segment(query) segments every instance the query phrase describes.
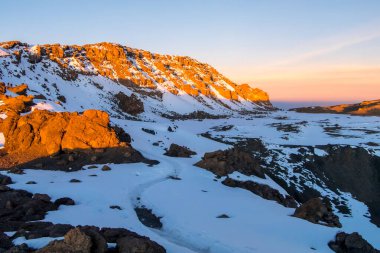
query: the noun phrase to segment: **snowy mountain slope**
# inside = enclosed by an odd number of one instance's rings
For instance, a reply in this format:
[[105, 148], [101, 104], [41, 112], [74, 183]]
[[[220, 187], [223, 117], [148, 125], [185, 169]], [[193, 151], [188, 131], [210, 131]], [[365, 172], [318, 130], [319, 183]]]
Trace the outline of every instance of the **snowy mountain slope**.
[[[52, 198], [71, 197], [77, 205], [60, 207], [57, 211], [50, 211], [44, 220], [60, 223], [117, 227], [124, 227], [150, 238], [164, 246], [169, 253], [204, 252], [214, 253], [233, 252], [243, 253], [254, 252], [332, 252], [327, 243], [332, 240], [338, 231], [358, 232], [375, 247], [380, 248], [380, 230], [371, 219], [372, 213], [364, 202], [348, 191], [326, 184], [326, 180], [304, 164], [315, 156], [324, 157], [329, 155], [327, 145], [362, 147], [374, 156], [380, 157], [380, 122], [378, 117], [353, 117], [344, 115], [314, 114], [303, 114], [281, 111], [268, 111], [268, 103], [261, 101], [253, 102], [240, 96], [236, 100], [208, 94], [190, 95], [192, 91], [169, 82], [152, 82], [154, 87], [147, 88], [148, 84], [143, 65], [134, 73], [141, 79], [128, 79], [127, 73], [117, 67], [130, 63], [110, 61], [115, 53], [101, 61], [92, 60], [87, 54], [81, 55], [83, 47], [46, 46], [52, 53], [42, 52], [44, 47], [33, 47], [11, 43], [2, 45], [11, 54], [0, 58], [0, 80], [13, 85], [27, 83], [29, 87], [27, 93], [35, 96], [33, 109], [46, 109], [54, 111], [82, 111], [86, 109], [98, 109], [108, 111], [112, 123], [122, 127], [132, 137], [132, 146], [142, 153], [145, 157], [159, 161], [158, 165], [150, 166], [141, 163], [129, 164], [109, 164], [111, 171], [101, 171], [102, 164], [95, 169], [86, 168], [75, 172], [68, 172], [29, 169], [22, 175], [9, 174], [15, 182], [11, 187], [35, 193], [48, 193]], [[254, 156], [259, 156], [265, 169], [266, 179], [234, 172], [228, 176], [236, 180], [257, 182], [268, 185], [284, 194], [305, 194], [306, 186], [333, 201], [333, 209], [340, 219], [343, 228], [328, 227], [293, 217], [294, 208], [287, 208], [274, 201], [265, 199], [247, 190], [228, 187], [222, 184], [225, 177], [219, 178], [207, 170], [194, 166], [206, 152], [229, 148], [233, 144], [249, 149], [249, 140], [259, 139], [268, 151], [256, 154], [256, 149], [251, 150]], [[135, 94], [144, 104], [144, 112], [136, 116], [123, 112], [115, 101], [115, 95], [122, 92], [129, 96]], [[135, 207], [144, 206], [161, 218], [163, 228], [156, 229], [145, 226], [135, 212]], [[229, 115], [223, 118], [186, 120], [162, 117], [163, 113], [175, 116], [201, 110], [216, 115]], [[172, 143], [186, 146], [198, 153], [190, 158], [179, 158], [162, 155]], [[25, 242], [40, 248], [55, 238], [45, 238], [35, 239], [17, 238], [14, 243]], [[140, 84], [133, 87], [113, 74]], [[132, 52], [136, 55], [138, 51], [122, 47], [122, 52]], [[67, 52], [78, 53], [78, 56], [64, 57]], [[222, 83], [222, 76], [216, 82], [227, 89], [228, 85]], [[110, 209], [111, 205], [118, 205], [122, 210]], [[79, 179], [81, 183], [70, 183], [70, 179]], [[136, 62], [144, 62], [148, 56], [141, 57]], [[17, 96], [10, 91], [6, 91], [6, 96]], [[143, 129], [153, 130], [155, 134], [146, 133]], [[89, 45], [90, 50], [95, 50], [97, 45]], [[130, 72], [136, 71], [136, 65], [132, 65]], [[342, 204], [349, 212], [340, 209]], [[211, 84], [208, 88], [216, 94]], [[300, 156], [302, 161], [292, 161]], [[301, 148], [306, 149], [304, 158]], [[0, 144], [5, 141], [0, 135]], [[26, 184], [32, 180], [37, 184]], [[177, 95], [170, 88], [177, 90]]]
[[268, 95], [259, 89], [254, 89], [247, 85], [237, 85], [222, 75], [209, 65], [201, 63], [188, 57], [161, 55], [108, 43], [103, 43], [81, 46], [42, 45], [32, 46], [19, 42], [5, 42], [0, 44], [10, 54], [0, 57], [0, 80], [6, 83], [27, 83], [35, 95], [43, 95], [49, 99], [43, 103], [49, 103], [58, 101], [58, 97], [63, 96], [67, 99], [67, 103], [62, 103], [61, 110], [80, 110], [86, 108], [96, 108], [105, 110], [111, 113], [115, 113], [114, 95], [118, 92], [122, 92], [129, 96], [132, 92], [144, 101], [146, 111], [165, 113], [175, 112], [180, 114], [184, 114], [196, 111], [202, 111], [214, 114], [230, 114], [235, 111], [250, 111], [265, 110], [271, 107]]

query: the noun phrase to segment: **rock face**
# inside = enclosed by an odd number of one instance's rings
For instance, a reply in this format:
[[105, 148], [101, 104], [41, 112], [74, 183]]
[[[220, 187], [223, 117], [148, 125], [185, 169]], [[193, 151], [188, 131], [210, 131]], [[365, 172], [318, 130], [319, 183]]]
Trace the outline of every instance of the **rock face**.
[[310, 222], [325, 225], [332, 227], [340, 227], [342, 226], [339, 220], [339, 217], [334, 214], [329, 201], [325, 199], [323, 200], [319, 198], [314, 198], [304, 203], [295, 210], [294, 215], [296, 217], [310, 221]]
[[117, 103], [119, 107], [122, 111], [132, 115], [136, 115], [141, 113], [144, 112], [144, 105], [142, 101], [134, 94], [130, 95], [132, 96], [127, 96], [127, 95], [121, 92], [120, 92], [114, 96], [117, 100]]
[[131, 147], [127, 142], [131, 138], [120, 128], [114, 128], [110, 127], [108, 114], [104, 112], [95, 110], [88, 110], [82, 113], [70, 112], [57, 113], [47, 111], [35, 110], [32, 113], [22, 116], [16, 114], [8, 116], [1, 125], [5, 138], [5, 149], [0, 157], [0, 168], [8, 168], [21, 164], [27, 166], [41, 169], [49, 165], [51, 169], [79, 169], [86, 164], [115, 162], [114, 163], [148, 161], [138, 152]]
[[314, 156], [310, 162], [305, 163], [305, 167], [313, 172], [320, 178], [324, 179], [324, 183], [331, 189], [339, 189], [344, 192], [350, 192], [354, 197], [363, 202], [369, 207], [369, 211], [371, 215], [371, 221], [378, 226], [380, 226], [380, 194], [378, 190], [380, 187], [380, 157], [373, 155], [363, 148], [355, 148], [348, 146], [327, 146], [323, 149], [329, 154], [326, 156]]
[[236, 171], [246, 175], [254, 175], [263, 178], [265, 178], [264, 172], [261, 166], [259, 161], [255, 160], [249, 153], [245, 152], [238, 148], [236, 147], [224, 151], [220, 150], [214, 152], [206, 153], [205, 154], [201, 161], [197, 162], [195, 165], [202, 168], [206, 169], [212, 172], [218, 176], [225, 176]]
[[173, 157], [183, 157], [188, 158], [192, 156], [192, 155], [196, 155], [196, 152], [193, 151], [188, 148], [183, 146], [179, 146], [179, 145], [172, 143], [169, 148], [164, 154], [165, 155]]
[[329, 247], [335, 252], [340, 253], [379, 253], [380, 251], [378, 250], [377, 250], [364, 239], [363, 239], [361, 235], [356, 232], [349, 234], [343, 232], [339, 232], [341, 233], [336, 234], [335, 240], [328, 243]]
[[6, 142], [5, 147], [8, 152], [25, 151], [35, 149], [48, 155], [52, 155], [64, 150], [99, 148], [116, 147], [127, 144], [121, 143], [118, 139], [116, 133], [109, 126], [109, 118], [106, 112], [91, 110], [83, 112], [83, 114], [66, 112], [62, 113], [56, 113], [45, 111], [36, 110], [25, 116], [18, 116], [9, 117], [3, 122], [2, 127]]
[[251, 181], [240, 181], [229, 178], [226, 178], [222, 183], [227, 186], [232, 187], [237, 187], [242, 188], [248, 190], [257, 195], [265, 199], [269, 200], [273, 200], [282, 205], [286, 207], [295, 208], [297, 207], [297, 203], [294, 198], [288, 195], [285, 196], [281, 194], [278, 190], [274, 189], [267, 185], [261, 184]]
[[322, 106], [306, 107], [291, 109], [298, 112], [307, 113], [333, 113], [342, 114], [363, 115], [376, 116], [380, 116], [380, 99], [377, 100], [365, 101], [355, 104], [346, 104], [331, 106], [322, 107]]

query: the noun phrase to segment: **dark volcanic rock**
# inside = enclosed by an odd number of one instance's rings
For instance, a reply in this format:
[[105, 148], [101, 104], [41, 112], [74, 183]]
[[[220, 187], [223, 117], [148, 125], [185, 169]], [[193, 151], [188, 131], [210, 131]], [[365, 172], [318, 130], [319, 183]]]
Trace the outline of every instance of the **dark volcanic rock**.
[[328, 188], [335, 190], [338, 189], [344, 192], [350, 192], [354, 197], [363, 202], [369, 207], [369, 211], [371, 215], [371, 221], [378, 226], [380, 226], [380, 157], [371, 154], [366, 150], [362, 148], [355, 148], [348, 146], [325, 146], [324, 148], [328, 155], [322, 157], [318, 156], [314, 156], [310, 162], [305, 163], [305, 167], [315, 173], [319, 178], [323, 179]]
[[269, 200], [273, 200], [282, 205], [286, 207], [296, 208], [297, 207], [297, 203], [294, 198], [288, 195], [285, 196], [281, 194], [278, 190], [274, 189], [267, 185], [261, 184], [251, 181], [240, 181], [229, 178], [226, 178], [222, 183], [227, 186], [232, 187], [237, 187], [242, 188], [248, 190], [257, 195], [265, 199]]
[[214, 152], [206, 153], [205, 154], [201, 161], [198, 162], [194, 165], [208, 170], [219, 176], [225, 176], [236, 171], [246, 175], [254, 175], [263, 178], [265, 178], [264, 172], [258, 159], [254, 159], [250, 154], [234, 146], [233, 148], [225, 150], [224, 151], [220, 150]]
[[144, 112], [144, 105], [142, 101], [134, 94], [130, 95], [132, 96], [127, 96], [127, 95], [121, 92], [119, 92], [119, 93], [115, 95], [116, 100], [119, 107], [122, 111], [132, 115], [136, 115], [141, 113]]
[[6, 250], [11, 248], [13, 245], [12, 241], [5, 233], [1, 232], [0, 233], [0, 252], [4, 252], [1, 250]]
[[154, 214], [153, 213], [151, 209], [148, 209], [144, 207], [136, 207], [135, 210], [136, 214], [140, 221], [142, 223], [146, 226], [148, 227], [160, 229], [162, 228], [162, 224], [160, 220], [160, 217], [158, 217]]
[[124, 237], [117, 240], [117, 246], [119, 250], [119, 253], [131, 253], [135, 252], [148, 253], [166, 253], [166, 251], [163, 247], [152, 241], [148, 239], [144, 238], [128, 237]]
[[356, 232], [349, 234], [342, 232], [338, 232], [340, 233], [336, 234], [335, 241], [330, 241], [328, 245], [334, 252], [341, 253], [380, 253], [379, 249], [378, 251], [364, 239], [363, 239], [361, 235]]
[[303, 219], [307, 220], [313, 223], [320, 224], [332, 227], [342, 227], [342, 226], [339, 220], [339, 217], [334, 214], [330, 203], [327, 199], [313, 198], [303, 204], [296, 209], [293, 216]]
[[61, 205], [75, 205], [75, 201], [70, 198], [66, 197], [62, 198], [60, 198], [55, 201], [54, 203], [58, 208]]
[[196, 155], [196, 152], [193, 151], [188, 148], [183, 146], [179, 146], [179, 145], [172, 143], [169, 148], [164, 154], [164, 155], [174, 157], [184, 157], [188, 158], [192, 156], [192, 155]]

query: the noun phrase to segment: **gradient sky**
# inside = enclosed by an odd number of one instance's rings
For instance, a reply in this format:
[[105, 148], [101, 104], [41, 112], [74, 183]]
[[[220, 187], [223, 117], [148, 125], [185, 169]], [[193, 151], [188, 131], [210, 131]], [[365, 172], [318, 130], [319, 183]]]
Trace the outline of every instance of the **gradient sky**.
[[42, 0], [34, 1], [0, 1], [1, 17], [0, 41], [19, 40], [33, 44], [44, 43], [82, 44], [106, 41], [114, 42], [159, 53], [187, 55], [212, 65], [232, 80], [239, 83], [248, 83], [268, 91], [272, 100], [293, 101], [332, 101], [349, 102], [380, 98], [380, 0], [205, 0], [141, 0], [137, 1], [64, 0]]

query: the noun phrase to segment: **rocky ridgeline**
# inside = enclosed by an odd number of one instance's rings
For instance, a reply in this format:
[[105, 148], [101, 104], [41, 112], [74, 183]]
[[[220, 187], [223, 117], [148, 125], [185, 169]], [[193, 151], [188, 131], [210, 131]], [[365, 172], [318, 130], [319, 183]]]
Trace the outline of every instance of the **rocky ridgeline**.
[[352, 104], [344, 104], [332, 106], [324, 106], [326, 107], [321, 106], [305, 107], [292, 109], [292, 110], [303, 113], [329, 113], [344, 114], [359, 115], [364, 116], [362, 115], [375, 116], [380, 116], [380, 99], [377, 100], [365, 101], [364, 101], [360, 103]]
[[189, 57], [162, 55], [110, 43], [102, 43], [79, 46], [77, 45], [62, 45], [58, 44], [48, 45], [39, 45], [33, 46], [17, 41], [0, 43], [0, 47], [4, 48], [10, 52], [10, 56], [15, 58], [14, 65], [20, 62], [21, 57], [26, 57], [31, 64], [50, 61], [57, 63], [61, 70], [59, 74], [64, 80], [74, 81], [78, 76], [78, 74], [89, 75], [100, 75], [111, 79], [132, 88], [146, 88], [156, 90], [160, 85], [173, 94], [186, 93], [192, 96], [196, 97], [202, 94], [208, 97], [220, 100], [221, 98], [237, 102], [243, 100], [271, 107], [268, 94], [260, 89], [253, 88], [246, 84], [239, 85], [231, 81], [225, 77], [208, 64], [201, 63]]

